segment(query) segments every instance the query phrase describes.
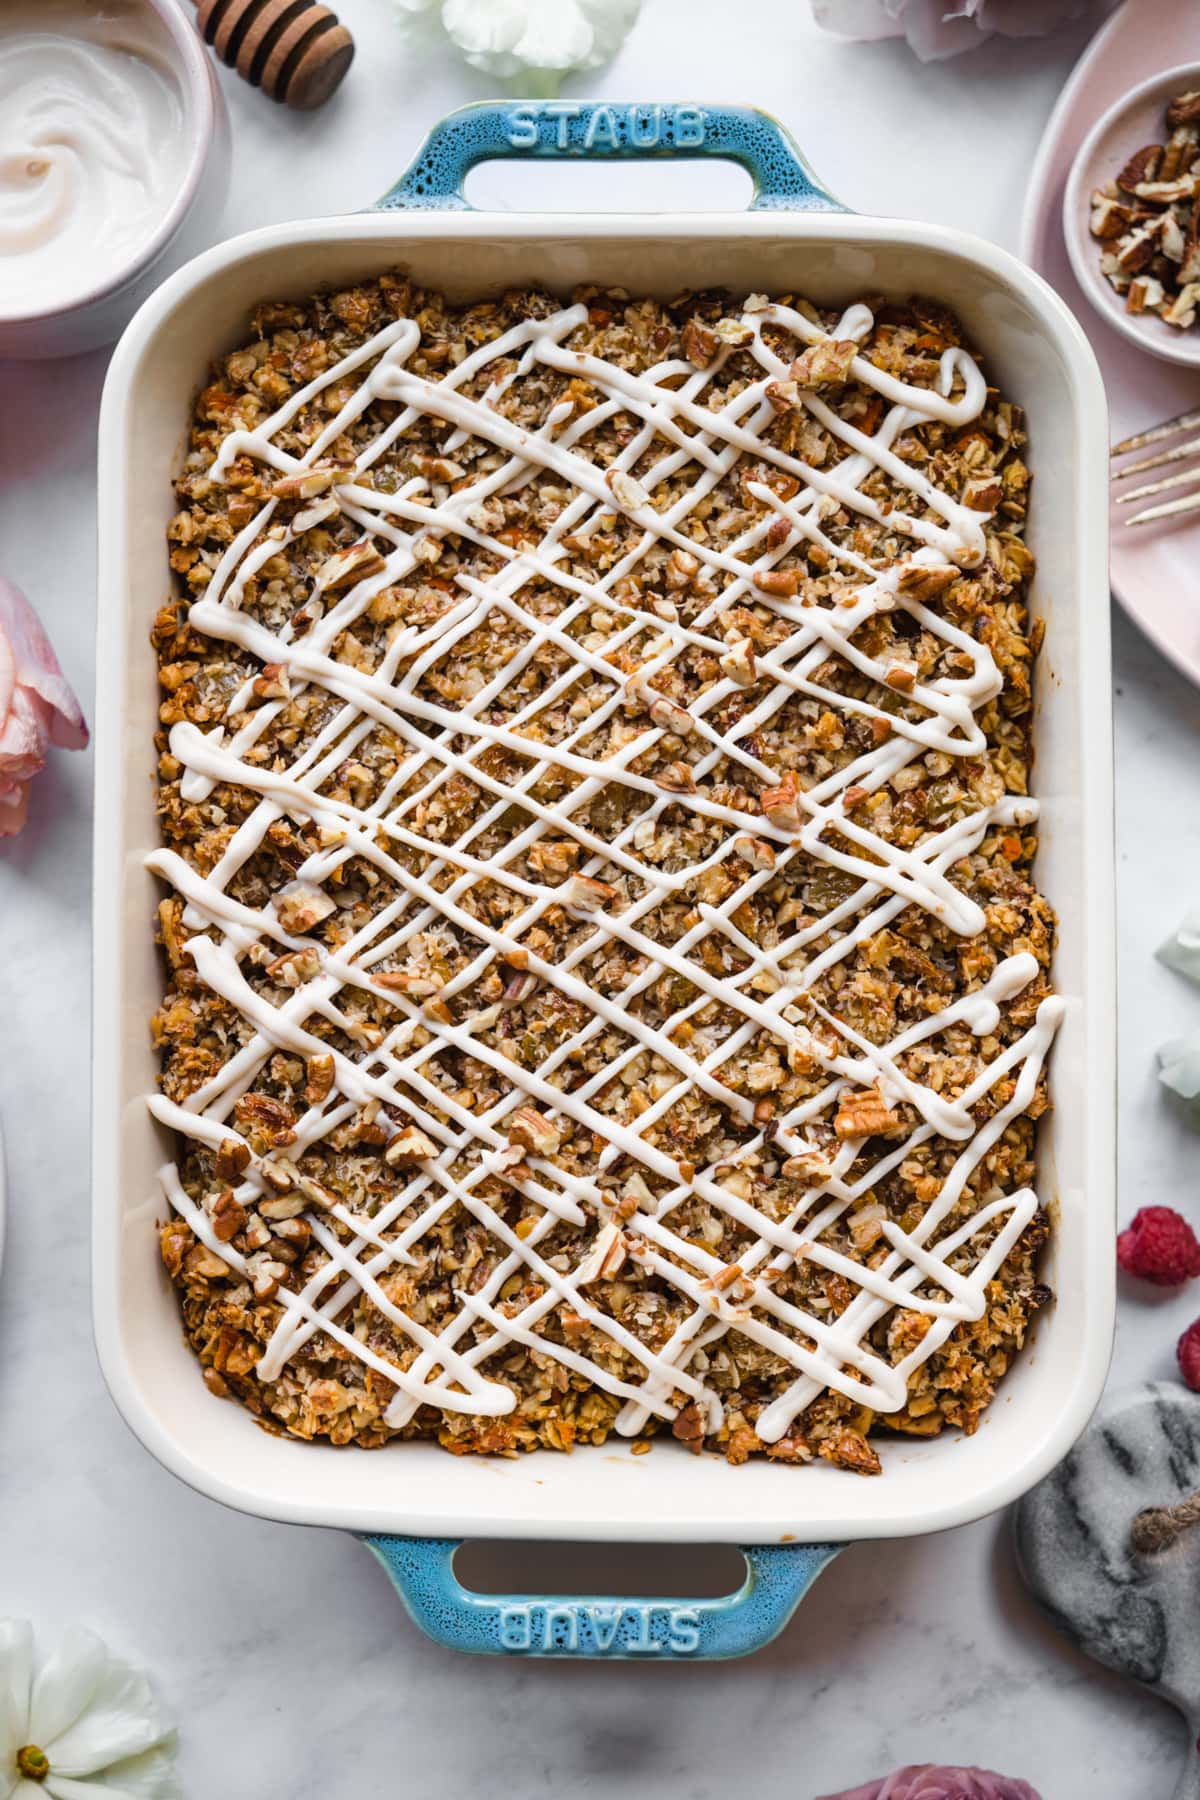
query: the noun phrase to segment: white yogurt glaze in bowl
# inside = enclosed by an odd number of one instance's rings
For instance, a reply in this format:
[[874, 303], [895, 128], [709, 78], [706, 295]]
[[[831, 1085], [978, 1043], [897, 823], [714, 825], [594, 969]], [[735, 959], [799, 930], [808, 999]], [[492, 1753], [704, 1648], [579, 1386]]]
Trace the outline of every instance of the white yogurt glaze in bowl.
[[190, 22], [174, 0], [5, 0], [0, 9], [0, 355], [49, 356], [86, 349], [111, 339], [159, 279], [203, 244], [223, 197], [228, 171], [227, 124], [210, 63]]

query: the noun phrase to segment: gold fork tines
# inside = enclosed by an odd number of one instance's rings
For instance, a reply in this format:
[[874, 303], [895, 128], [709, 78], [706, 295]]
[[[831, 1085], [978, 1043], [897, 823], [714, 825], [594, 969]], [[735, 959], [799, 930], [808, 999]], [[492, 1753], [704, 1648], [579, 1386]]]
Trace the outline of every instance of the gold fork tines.
[[[1179, 488], [1192, 490], [1177, 498], [1142, 510], [1125, 520], [1129, 525], [1138, 525], [1200, 509], [1200, 466], [1175, 473], [1117, 494], [1114, 502], [1120, 506]], [[1171, 444], [1151, 455], [1113, 467], [1111, 479], [1114, 484], [1134, 475], [1173, 463], [1200, 458], [1200, 436]], [[1190, 429], [1200, 425], [1200, 410], [1192, 410], [1127, 438], [1114, 446], [1111, 453], [1115, 458], [1154, 444], [1164, 444]]]
[[1200, 425], [1200, 409], [1184, 413], [1126, 439], [1113, 446], [1111, 454], [1116, 456], [1166, 438], [1181, 430], [1185, 430]]

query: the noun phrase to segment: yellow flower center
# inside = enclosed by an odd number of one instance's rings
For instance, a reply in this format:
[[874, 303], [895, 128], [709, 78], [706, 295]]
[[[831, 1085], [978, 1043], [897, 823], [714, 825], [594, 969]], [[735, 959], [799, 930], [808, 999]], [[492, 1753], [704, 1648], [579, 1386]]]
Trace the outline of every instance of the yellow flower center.
[[44, 1781], [50, 1771], [50, 1764], [43, 1750], [35, 1745], [27, 1745], [17, 1750], [16, 1765], [19, 1773], [26, 1778], [38, 1782]]

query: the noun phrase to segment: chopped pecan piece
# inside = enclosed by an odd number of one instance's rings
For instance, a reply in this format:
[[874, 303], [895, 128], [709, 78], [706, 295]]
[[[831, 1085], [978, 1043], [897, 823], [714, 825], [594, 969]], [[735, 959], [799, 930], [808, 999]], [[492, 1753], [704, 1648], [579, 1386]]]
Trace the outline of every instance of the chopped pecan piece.
[[277, 498], [288, 500], [307, 500], [325, 492], [340, 480], [345, 480], [350, 472], [345, 466], [329, 462], [322, 461], [285, 476], [280, 477], [272, 484], [271, 493]]
[[542, 839], [531, 847], [529, 854], [530, 865], [539, 873], [560, 880], [571, 872], [580, 855], [580, 846], [568, 839]]
[[670, 792], [685, 794], [697, 792], [693, 772], [689, 765], [681, 762], [673, 762], [657, 772], [654, 777], [656, 784]]
[[400, 993], [415, 999], [426, 999], [439, 993], [444, 985], [440, 977], [429, 971], [421, 973], [397, 970], [375, 972], [372, 977], [374, 985], [390, 993]]
[[524, 1150], [541, 1155], [553, 1155], [561, 1146], [561, 1132], [557, 1124], [532, 1107], [520, 1107], [513, 1114], [509, 1124], [509, 1141]]
[[961, 576], [961, 570], [952, 565], [929, 565], [921, 563], [909, 563], [902, 569], [898, 582], [899, 590], [914, 600], [923, 601], [935, 598]]
[[1200, 91], [1190, 90], [1174, 98], [1170, 101], [1166, 110], [1166, 120], [1169, 127], [1174, 128], [1200, 121]]
[[425, 1160], [437, 1154], [437, 1145], [425, 1132], [416, 1127], [410, 1126], [391, 1139], [384, 1151], [384, 1161], [391, 1166]]
[[653, 724], [660, 729], [681, 736], [689, 736], [693, 730], [696, 722], [687, 710], [665, 696], [655, 693], [648, 699], [648, 711]]
[[214, 1167], [217, 1177], [227, 1182], [236, 1181], [248, 1166], [251, 1159], [251, 1151], [246, 1144], [235, 1139], [229, 1138], [221, 1142], [215, 1154]]
[[1157, 310], [1164, 300], [1165, 292], [1163, 285], [1158, 279], [1152, 276], [1140, 276], [1131, 282], [1126, 298], [1126, 310], [1135, 314], [1150, 310]]
[[619, 897], [618, 889], [610, 884], [576, 872], [564, 885], [561, 891], [566, 903], [588, 912], [599, 910], [609, 905]]
[[296, 880], [286, 885], [276, 893], [273, 899], [274, 910], [285, 931], [298, 935], [308, 932], [337, 911], [337, 903], [320, 887], [308, 881]]
[[897, 660], [891, 663], [886, 669], [884, 679], [887, 686], [902, 693], [911, 693], [915, 685], [918, 672], [916, 665], [910, 662]]
[[756, 674], [755, 658], [751, 639], [743, 637], [735, 640], [726, 653], [720, 658], [720, 665], [723, 672], [740, 686], [749, 686], [753, 684]]
[[295, 1191], [263, 1197], [258, 1204], [258, 1210], [262, 1217], [273, 1223], [295, 1219], [305, 1209], [305, 1197]]
[[776, 867], [776, 853], [774, 847], [765, 840], [743, 833], [734, 837], [734, 848], [738, 855], [753, 869], [758, 872], [768, 872]]
[[618, 1226], [610, 1221], [601, 1227], [592, 1244], [575, 1271], [576, 1282], [582, 1286], [597, 1281], [615, 1279], [624, 1266], [628, 1252], [628, 1240]]
[[800, 402], [800, 385], [795, 379], [774, 379], [767, 384], [765, 391], [767, 400], [777, 413], [784, 414], [796, 408]]
[[1089, 219], [1089, 228], [1093, 236], [1101, 240], [1112, 240], [1120, 237], [1130, 224], [1133, 214], [1130, 205], [1113, 196], [1098, 191], [1093, 197], [1093, 203]]
[[282, 1148], [294, 1143], [296, 1116], [291, 1107], [270, 1095], [252, 1092], [240, 1096], [234, 1109], [234, 1116], [240, 1130], [253, 1144], [257, 1142], [266, 1147]]
[[1132, 193], [1139, 183], [1153, 181], [1162, 157], [1163, 147], [1159, 144], [1148, 144], [1133, 154], [1115, 178], [1117, 187], [1128, 193]]
[[164, 1266], [173, 1280], [179, 1276], [187, 1253], [195, 1241], [190, 1228], [181, 1219], [173, 1218], [160, 1227], [159, 1234], [160, 1253]]
[[704, 1422], [698, 1403], [693, 1400], [685, 1404], [677, 1413], [672, 1423], [672, 1435], [690, 1451], [698, 1455], [702, 1449], [705, 1433]]
[[326, 1052], [318, 1052], [308, 1057], [306, 1064], [306, 1082], [303, 1096], [310, 1105], [320, 1105], [332, 1091], [335, 1077], [335, 1064], [333, 1055]]
[[676, 547], [667, 558], [665, 568], [665, 580], [667, 588], [675, 591], [681, 591], [691, 585], [700, 569], [700, 560], [693, 554]]
[[331, 593], [339, 592], [384, 571], [387, 562], [369, 539], [364, 538], [334, 553], [318, 568], [316, 585], [318, 589]]
[[799, 579], [797, 573], [791, 570], [768, 569], [755, 571], [753, 578], [755, 588], [761, 592], [777, 598], [792, 598], [798, 593]]
[[860, 352], [856, 341], [825, 338], [810, 346], [791, 365], [790, 376], [802, 387], [818, 387], [842, 384], [848, 379], [853, 361]]
[[844, 1089], [840, 1095], [833, 1127], [840, 1140], [885, 1134], [898, 1130], [901, 1126], [900, 1116], [890, 1108], [876, 1088], [864, 1089]]
[[187, 1275], [203, 1280], [225, 1280], [232, 1272], [228, 1265], [217, 1255], [206, 1246], [198, 1243], [187, 1254], [184, 1260], [184, 1270]]
[[255, 1298], [261, 1301], [271, 1300], [278, 1292], [281, 1284], [287, 1276], [287, 1267], [284, 1263], [265, 1257], [257, 1261], [252, 1272], [252, 1287]]
[[610, 469], [606, 476], [606, 482], [618, 503], [629, 510], [636, 510], [648, 504], [649, 496], [645, 488], [626, 472], [620, 469]]
[[681, 335], [681, 346], [684, 356], [699, 368], [707, 368], [714, 360], [721, 346], [721, 341], [716, 332], [710, 329], [695, 318], [690, 318], [684, 326]]
[[219, 1241], [227, 1242], [244, 1230], [248, 1220], [247, 1210], [237, 1201], [231, 1190], [224, 1190], [217, 1197], [213, 1205], [211, 1215], [213, 1232]]
[[822, 1457], [838, 1466], [863, 1475], [878, 1475], [883, 1467], [877, 1453], [862, 1432], [846, 1427], [838, 1430], [818, 1445], [818, 1452]]
[[778, 785], [765, 790], [760, 797], [760, 805], [764, 816], [780, 829], [787, 832], [799, 832], [803, 822], [799, 801], [801, 790], [797, 775], [792, 771], [786, 771]]
[[290, 698], [291, 686], [287, 666], [281, 663], [269, 663], [264, 666], [261, 673], [252, 680], [252, 691], [259, 700], [284, 699]]

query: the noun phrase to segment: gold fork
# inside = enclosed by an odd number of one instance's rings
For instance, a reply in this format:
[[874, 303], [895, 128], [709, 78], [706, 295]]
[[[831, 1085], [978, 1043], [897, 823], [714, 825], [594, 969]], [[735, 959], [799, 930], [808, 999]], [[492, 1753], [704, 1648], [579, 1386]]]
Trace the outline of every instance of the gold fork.
[[[1128, 525], [1137, 525], [1200, 509], [1200, 467], [1192, 467], [1117, 493], [1114, 502], [1119, 506], [1182, 488], [1190, 490], [1179, 497], [1143, 509], [1125, 520]], [[1200, 425], [1200, 410], [1192, 410], [1135, 435], [1113, 446], [1111, 454], [1114, 459], [1149, 446], [1167, 442]], [[1118, 466], [1114, 463], [1111, 480], [1115, 484], [1135, 475], [1173, 463], [1200, 458], [1200, 435], [1170, 445], [1149, 456]]]

